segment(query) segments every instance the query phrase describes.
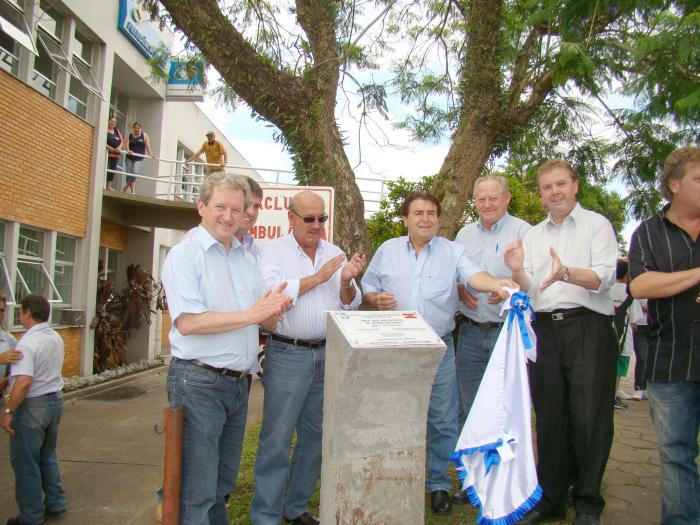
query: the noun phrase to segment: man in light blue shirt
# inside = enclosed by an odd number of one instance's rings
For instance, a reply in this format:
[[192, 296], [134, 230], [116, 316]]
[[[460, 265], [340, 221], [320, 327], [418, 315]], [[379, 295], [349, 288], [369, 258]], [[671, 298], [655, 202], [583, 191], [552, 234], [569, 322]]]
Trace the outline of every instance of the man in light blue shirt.
[[[479, 220], [464, 226], [458, 233], [454, 241], [466, 247], [469, 257], [483, 269], [498, 278], [510, 278], [512, 273], [505, 263], [503, 253], [506, 246], [522, 237], [531, 227], [528, 223], [509, 214], [507, 210], [511, 199], [507, 179], [497, 175], [487, 175], [477, 179], [474, 185], [473, 198]], [[456, 356], [457, 380], [460, 405], [459, 428], [463, 427], [472, 405], [493, 349], [500, 333], [503, 321], [500, 316], [501, 304], [500, 298], [493, 298], [484, 293], [474, 294], [460, 285], [459, 323]], [[460, 489], [458, 503], [467, 503], [466, 496]]]
[[256, 363], [258, 348], [258, 324], [272, 330], [292, 299], [284, 293], [284, 283], [267, 292], [255, 260], [235, 238], [249, 200], [249, 185], [239, 176], [221, 172], [209, 176], [202, 185], [197, 205], [202, 223], [169, 251], [163, 268], [162, 279], [173, 324], [170, 333], [172, 360], [169, 368], [167, 385], [170, 406], [184, 408], [182, 479], [180, 523], [214, 524], [229, 523], [224, 499], [235, 487], [247, 414], [248, 394], [247, 374]]
[[44, 523], [44, 514], [50, 516], [66, 512], [66, 497], [61, 483], [56, 452], [57, 433], [63, 410], [63, 380], [61, 374], [64, 356], [64, 344], [62, 338], [47, 324], [50, 317], [50, 306], [47, 298], [34, 294], [29, 294], [20, 301], [20, 323], [27, 330], [16, 347], [23, 353], [23, 358], [11, 365], [11, 392], [2, 419], [2, 427], [10, 436], [10, 459], [15, 475], [15, 496], [20, 515], [7, 521], [11, 525]]
[[437, 236], [441, 208], [438, 200], [430, 193], [413, 193], [404, 200], [401, 213], [409, 235], [388, 240], [379, 247], [362, 280], [366, 302], [373, 308], [381, 310], [417, 310], [448, 346], [433, 383], [428, 416], [428, 468], [426, 488], [431, 494], [431, 504], [434, 514], [448, 514], [452, 508], [449, 493], [451, 482], [447, 472], [450, 458], [458, 438], [457, 413], [457, 392], [454, 349], [451, 332], [454, 328], [454, 315], [459, 301], [457, 282], [478, 291], [489, 292], [504, 298], [508, 295], [501, 287], [516, 287], [515, 283], [506, 279], [497, 279], [480, 269], [469, 257], [464, 246]]
[[[251, 507], [252, 525], [279, 525], [281, 516], [294, 525], [318, 525], [319, 521], [309, 511], [308, 502], [314, 491], [321, 467], [323, 398], [325, 358], [326, 310], [357, 309], [361, 301], [361, 294], [354, 280], [366, 267], [365, 257], [355, 254], [348, 261], [340, 248], [322, 239], [321, 235], [327, 218], [323, 199], [311, 191], [302, 191], [292, 198], [288, 214], [293, 233], [267, 243], [261, 250], [259, 260], [267, 286], [275, 286], [281, 282], [287, 282], [286, 292], [294, 299], [294, 303], [268, 338], [263, 379], [265, 393], [262, 426], [255, 469], [255, 493]], [[289, 453], [294, 431], [298, 434], [290, 467]]]

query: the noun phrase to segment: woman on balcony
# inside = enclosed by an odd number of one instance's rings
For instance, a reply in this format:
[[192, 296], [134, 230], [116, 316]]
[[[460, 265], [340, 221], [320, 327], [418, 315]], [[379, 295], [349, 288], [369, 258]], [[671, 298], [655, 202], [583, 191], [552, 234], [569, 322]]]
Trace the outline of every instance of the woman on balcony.
[[106, 189], [111, 190], [115, 175], [114, 173], [118, 168], [118, 164], [121, 154], [121, 149], [123, 145], [123, 139], [119, 129], [116, 128], [117, 124], [117, 120], [115, 116], [111, 116], [108, 122], [107, 137], [107, 142], [106, 146], [108, 153], [108, 170], [106, 176]]
[[149, 157], [153, 157], [151, 150], [149, 137], [146, 133], [142, 131], [142, 126], [138, 121], [134, 121], [132, 128], [132, 133], [128, 134], [126, 146], [127, 151], [126, 160], [126, 172], [134, 175], [127, 175], [126, 180], [126, 184], [123, 189], [124, 192], [130, 191], [133, 195], [135, 192], [135, 187], [136, 175], [141, 175], [143, 167], [144, 155], [147, 153]]

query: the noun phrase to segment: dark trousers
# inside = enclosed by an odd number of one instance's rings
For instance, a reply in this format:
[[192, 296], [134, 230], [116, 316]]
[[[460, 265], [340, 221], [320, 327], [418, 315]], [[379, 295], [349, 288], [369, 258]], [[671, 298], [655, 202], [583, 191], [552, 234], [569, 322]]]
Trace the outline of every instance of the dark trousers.
[[633, 334], [633, 346], [636, 358], [634, 374], [634, 384], [635, 390], [646, 390], [646, 381], [645, 377], [646, 369], [646, 362], [648, 351], [648, 332], [649, 330], [647, 326], [639, 327]]
[[547, 313], [538, 313], [533, 327], [537, 337], [537, 363], [529, 363], [530, 386], [536, 418], [538, 458], [537, 473], [544, 494], [540, 509], [545, 513], [562, 513], [569, 483], [574, 485], [573, 498], [577, 513], [599, 515], [604, 507], [600, 486], [613, 439], [613, 404], [616, 369], [616, 342], [610, 317], [590, 311], [578, 316], [554, 322]]

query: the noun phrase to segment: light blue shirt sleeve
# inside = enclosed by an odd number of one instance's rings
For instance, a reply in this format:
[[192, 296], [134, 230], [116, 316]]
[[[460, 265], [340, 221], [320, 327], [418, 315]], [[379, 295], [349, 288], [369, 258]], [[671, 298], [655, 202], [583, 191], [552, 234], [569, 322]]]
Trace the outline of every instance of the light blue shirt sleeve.
[[363, 276], [361, 281], [364, 294], [371, 293], [380, 293], [386, 290], [382, 289], [379, 271], [382, 266], [382, 262], [385, 244], [383, 243], [375, 253]]
[[469, 281], [473, 276], [475, 274], [483, 271], [469, 256], [466, 249], [462, 245], [458, 245], [462, 248], [462, 252], [457, 261], [457, 273], [459, 281], [466, 286], [469, 286]]
[[182, 313], [198, 314], [208, 311], [204, 297], [201, 292], [197, 276], [197, 264], [192, 259], [191, 252], [180, 249], [182, 245], [178, 245], [171, 249], [165, 261], [161, 277], [165, 289], [168, 307], [173, 323]]

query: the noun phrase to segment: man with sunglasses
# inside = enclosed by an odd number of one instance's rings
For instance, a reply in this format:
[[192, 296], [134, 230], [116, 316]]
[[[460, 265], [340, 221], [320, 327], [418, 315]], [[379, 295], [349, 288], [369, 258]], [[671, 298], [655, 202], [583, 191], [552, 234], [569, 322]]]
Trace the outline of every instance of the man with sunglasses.
[[[354, 280], [366, 267], [365, 257], [355, 253], [348, 262], [340, 248], [322, 239], [323, 225], [328, 219], [322, 198], [310, 191], [302, 191], [290, 201], [288, 216], [292, 230], [291, 234], [272, 241], [261, 248], [259, 257], [262, 273], [267, 284], [287, 282], [286, 292], [294, 299], [293, 304], [268, 338], [263, 383], [265, 391], [262, 427], [255, 471], [256, 489], [251, 508], [252, 525], [278, 525], [283, 515], [288, 523], [299, 525], [318, 525], [319, 521], [309, 513], [308, 503], [320, 475], [326, 326], [326, 310], [357, 309], [361, 301], [361, 293]], [[291, 467], [288, 459], [292, 436], [296, 430], [297, 436]]]

